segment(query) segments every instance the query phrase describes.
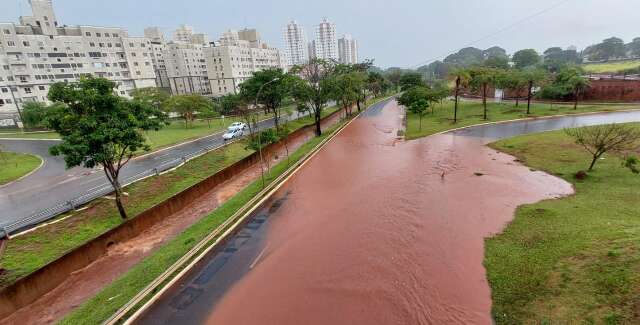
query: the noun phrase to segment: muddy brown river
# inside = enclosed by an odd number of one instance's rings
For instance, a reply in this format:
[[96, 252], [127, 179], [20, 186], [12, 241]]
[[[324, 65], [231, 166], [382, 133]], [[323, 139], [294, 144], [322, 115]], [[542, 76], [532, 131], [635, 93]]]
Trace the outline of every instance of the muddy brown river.
[[402, 111], [393, 100], [374, 106], [345, 129], [288, 182], [224, 247], [214, 252], [170, 290], [138, 320], [139, 324], [406, 324], [491, 324], [491, 298], [483, 264], [483, 239], [501, 231], [512, 218], [517, 206], [573, 193], [571, 185], [558, 178], [528, 168], [514, 161], [514, 157], [491, 150], [485, 144], [498, 138], [577, 125], [640, 120], [640, 112], [529, 121], [471, 128], [408, 142], [398, 140], [396, 136], [402, 124]]

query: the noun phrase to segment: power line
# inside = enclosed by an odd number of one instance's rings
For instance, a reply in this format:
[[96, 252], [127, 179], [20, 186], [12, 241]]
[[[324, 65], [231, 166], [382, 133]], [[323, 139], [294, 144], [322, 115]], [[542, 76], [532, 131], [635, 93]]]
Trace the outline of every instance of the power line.
[[[517, 21], [492, 33], [470, 42], [463, 45], [459, 48], [465, 48], [505, 32], [519, 25], [535, 18], [557, 8], [558, 7], [572, 0], [565, 0], [558, 2], [553, 5], [528, 16]], [[416, 68], [433, 62], [450, 54], [454, 53], [454, 51], [450, 51], [439, 56], [419, 63], [415, 65], [411, 66], [411, 68]]]

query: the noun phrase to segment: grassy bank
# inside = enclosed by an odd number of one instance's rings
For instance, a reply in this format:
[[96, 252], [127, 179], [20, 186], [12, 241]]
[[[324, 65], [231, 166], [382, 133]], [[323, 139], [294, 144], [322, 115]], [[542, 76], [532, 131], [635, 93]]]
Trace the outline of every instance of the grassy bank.
[[598, 111], [609, 111], [633, 108], [632, 106], [614, 105], [601, 105], [583, 104], [579, 105], [577, 110], [574, 110], [572, 105], [545, 104], [537, 103], [532, 104], [530, 116], [526, 114], [526, 101], [521, 102], [519, 107], [515, 107], [515, 103], [488, 103], [488, 120], [483, 120], [483, 107], [481, 102], [477, 101], [461, 101], [459, 105], [458, 114], [458, 122], [454, 124], [453, 117], [454, 103], [451, 101], [444, 101], [443, 104], [437, 104], [434, 106], [433, 113], [430, 112], [422, 118], [422, 129], [419, 128], [419, 116], [411, 113], [407, 113], [407, 131], [406, 135], [407, 139], [413, 139], [456, 128], [468, 126], [476, 124], [522, 118], [547, 116], [565, 114], [573, 114]]
[[503, 233], [487, 241], [485, 262], [492, 291], [494, 316], [497, 324], [640, 324], [640, 192], [640, 178], [621, 166], [621, 160], [613, 155], [607, 155], [584, 181], [576, 181], [573, 176], [577, 171], [588, 169], [589, 155], [561, 131], [522, 136], [494, 143], [493, 147], [517, 157], [530, 167], [546, 171], [563, 178], [575, 186], [575, 196], [519, 207], [514, 220]]
[[[141, 290], [175, 262], [214, 229], [225, 221], [252, 198], [262, 190], [262, 182], [257, 180], [243, 190], [210, 214], [192, 226], [173, 240], [159, 249], [152, 255], [146, 258], [123, 276], [111, 284], [95, 297], [84, 304], [63, 320], [60, 324], [97, 324], [103, 322]], [[290, 159], [292, 163], [300, 159], [345, 122], [343, 121], [337, 125], [327, 129], [321, 137], [315, 137], [303, 145], [291, 155]], [[289, 166], [285, 160], [274, 166], [266, 180], [266, 184], [270, 183], [276, 178], [287, 170]]]
[[33, 155], [9, 152], [0, 152], [0, 174], [0, 185], [6, 184], [26, 175], [39, 167], [42, 161], [39, 157]]
[[599, 63], [587, 64], [583, 65], [584, 70], [589, 73], [617, 73], [622, 72], [626, 70], [640, 67], [640, 60], [630, 60], [628, 61], [611, 62], [603, 63]]
[[[87, 209], [67, 215], [58, 217], [59, 222], [38, 229], [9, 241], [6, 251], [0, 260], [0, 267], [6, 270], [0, 276], [0, 288], [8, 285], [63, 255], [70, 250], [94, 238], [120, 224], [121, 220], [113, 201], [102, 198], [94, 201], [87, 205]], [[125, 191], [130, 194], [125, 200], [125, 205], [130, 216], [134, 216], [199, 182], [251, 154], [254, 151], [246, 150], [246, 143], [241, 141], [213, 151], [189, 162], [180, 168], [172, 172], [140, 181], [126, 187]], [[314, 122], [311, 117], [305, 117], [288, 123], [292, 131]], [[337, 108], [333, 107], [325, 109], [323, 116], [333, 113]]]

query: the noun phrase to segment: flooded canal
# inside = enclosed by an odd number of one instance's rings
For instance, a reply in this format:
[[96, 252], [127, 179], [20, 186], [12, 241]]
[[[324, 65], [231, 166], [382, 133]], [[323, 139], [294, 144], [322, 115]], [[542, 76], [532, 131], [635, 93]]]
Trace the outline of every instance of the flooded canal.
[[[497, 138], [576, 125], [593, 119], [567, 118], [561, 123], [554, 120], [540, 120], [479, 127], [407, 142], [397, 140], [396, 135], [402, 124], [402, 111], [393, 101], [376, 105], [355, 121], [330, 143], [286, 184], [233, 239], [203, 262], [166, 294], [139, 320], [139, 324], [383, 324], [491, 324], [491, 298], [482, 263], [484, 238], [500, 231], [512, 218], [517, 206], [573, 193], [569, 183], [518, 164], [511, 156], [494, 151], [483, 145]], [[640, 121], [640, 111], [631, 114], [617, 113], [619, 121]]]

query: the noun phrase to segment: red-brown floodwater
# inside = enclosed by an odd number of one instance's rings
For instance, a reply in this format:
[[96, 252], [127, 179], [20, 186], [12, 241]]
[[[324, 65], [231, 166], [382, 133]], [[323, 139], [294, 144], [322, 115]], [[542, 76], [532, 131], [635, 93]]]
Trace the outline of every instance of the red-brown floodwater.
[[401, 126], [401, 109], [392, 101], [383, 108], [373, 109], [350, 125], [302, 169], [287, 185], [287, 199], [269, 217], [259, 253], [244, 274], [231, 285], [213, 306], [206, 320], [210, 324], [456, 324], [491, 324], [491, 298], [483, 264], [483, 243], [485, 238], [501, 231], [512, 218], [517, 206], [573, 193], [570, 184], [541, 172], [535, 172], [515, 162], [514, 158], [485, 147], [485, 139], [445, 134], [410, 142], [398, 141], [396, 135]]

